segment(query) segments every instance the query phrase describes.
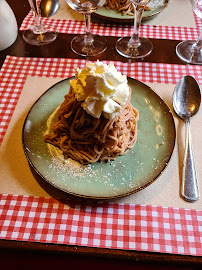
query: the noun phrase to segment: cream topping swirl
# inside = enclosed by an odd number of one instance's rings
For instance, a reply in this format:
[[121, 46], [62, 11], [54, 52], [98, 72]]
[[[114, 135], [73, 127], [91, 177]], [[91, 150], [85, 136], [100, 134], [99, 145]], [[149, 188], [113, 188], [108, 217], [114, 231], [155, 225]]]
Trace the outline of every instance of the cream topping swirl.
[[75, 94], [75, 96], [78, 101], [83, 101], [82, 106], [87, 113], [96, 118], [100, 117], [102, 113], [106, 119], [112, 119], [118, 114], [122, 107], [126, 102], [129, 96], [129, 88], [126, 76], [121, 74], [115, 67], [113, 64], [105, 64], [99, 61], [95, 62], [87, 62], [85, 67], [81, 71], [79, 68], [75, 68], [75, 79], [71, 80], [70, 84]]

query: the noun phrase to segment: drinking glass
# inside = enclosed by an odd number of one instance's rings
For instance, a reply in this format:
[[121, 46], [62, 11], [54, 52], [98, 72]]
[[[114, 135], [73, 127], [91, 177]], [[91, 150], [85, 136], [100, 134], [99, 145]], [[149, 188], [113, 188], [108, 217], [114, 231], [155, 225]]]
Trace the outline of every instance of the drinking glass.
[[[183, 41], [176, 46], [176, 53], [179, 58], [187, 63], [192, 64], [196, 64], [201, 65], [202, 63], [202, 28], [201, 31], [197, 40], [195, 41], [190, 40], [184, 41]], [[202, 0], [192, 0], [192, 6], [193, 10], [198, 17], [202, 19]]]
[[135, 11], [134, 16], [134, 24], [133, 33], [131, 37], [125, 37], [118, 39], [118, 40], [115, 47], [118, 53], [123, 56], [129, 58], [142, 58], [148, 55], [152, 52], [153, 46], [149, 39], [141, 37], [139, 37], [139, 28], [141, 23], [143, 11], [150, 0], [130, 0], [130, 1], [134, 7]]
[[42, 24], [40, 14], [38, 3], [37, 4], [38, 0], [28, 0], [34, 17], [34, 25], [29, 28], [31, 29], [26, 29], [23, 34], [23, 39], [28, 43], [32, 45], [44, 45], [49, 43], [55, 40], [57, 36], [57, 32], [49, 30], [48, 27]]
[[105, 4], [105, 0], [66, 0], [67, 4], [74, 10], [84, 15], [86, 33], [82, 35], [78, 35], [72, 39], [71, 44], [71, 48], [73, 51], [75, 53], [82, 56], [94, 56], [99, 54], [105, 51], [107, 47], [107, 43], [104, 37], [97, 35], [92, 35], [91, 32], [91, 14]]

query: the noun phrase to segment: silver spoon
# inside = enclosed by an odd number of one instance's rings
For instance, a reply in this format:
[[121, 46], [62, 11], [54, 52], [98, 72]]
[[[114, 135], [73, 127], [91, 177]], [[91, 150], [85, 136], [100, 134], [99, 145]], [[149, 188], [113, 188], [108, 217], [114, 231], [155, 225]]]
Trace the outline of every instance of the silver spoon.
[[59, 6], [59, 0], [41, 0], [40, 5], [40, 12], [42, 17], [49, 17], [51, 16], [58, 10]]
[[200, 195], [199, 196], [199, 191], [197, 181], [193, 155], [191, 141], [190, 118], [195, 115], [198, 111], [200, 107], [201, 99], [201, 95], [199, 86], [195, 79], [191, 76], [183, 76], [180, 80], [176, 86], [173, 95], [173, 107], [177, 115], [185, 122], [186, 126], [185, 154], [184, 159], [182, 177], [182, 181], [181, 194], [184, 199], [189, 202], [194, 202], [198, 200]]

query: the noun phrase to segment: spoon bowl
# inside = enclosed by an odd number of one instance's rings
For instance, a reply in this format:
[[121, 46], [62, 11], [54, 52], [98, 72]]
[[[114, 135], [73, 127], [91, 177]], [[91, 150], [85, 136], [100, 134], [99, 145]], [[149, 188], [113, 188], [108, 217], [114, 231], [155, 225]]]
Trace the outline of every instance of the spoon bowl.
[[201, 99], [201, 95], [199, 86], [196, 80], [191, 76], [188, 75], [181, 78], [176, 87], [173, 96], [173, 106], [176, 113], [182, 120], [185, 120], [192, 117], [193, 116], [197, 113], [200, 107]]
[[201, 101], [201, 94], [199, 86], [196, 80], [191, 76], [187, 75], [187, 76], [182, 77], [176, 86], [173, 95], [173, 106], [174, 110], [178, 117], [179, 117], [185, 122], [186, 126], [186, 132], [185, 151], [183, 167], [182, 178], [181, 194], [184, 199], [189, 202], [194, 202], [198, 200], [200, 195], [199, 196], [199, 191], [198, 187], [195, 167], [192, 149], [191, 137], [190, 120], [199, 110]]
[[41, 0], [40, 5], [40, 12], [42, 17], [49, 17], [56, 13], [57, 9], [58, 11], [59, 5], [59, 0]]

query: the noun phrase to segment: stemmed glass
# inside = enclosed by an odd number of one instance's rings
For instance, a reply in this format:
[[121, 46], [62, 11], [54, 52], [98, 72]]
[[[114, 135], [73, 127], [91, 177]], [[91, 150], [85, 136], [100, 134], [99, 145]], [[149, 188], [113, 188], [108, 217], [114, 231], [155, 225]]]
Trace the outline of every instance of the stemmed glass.
[[[176, 53], [179, 58], [187, 63], [192, 64], [196, 64], [201, 65], [202, 63], [202, 28], [201, 31], [197, 40], [196, 41], [186, 40], [188, 41], [183, 41], [176, 46]], [[193, 10], [198, 17], [202, 19], [202, 0], [192, 0], [192, 6]]]
[[23, 34], [23, 39], [28, 43], [32, 45], [44, 45], [49, 43], [55, 40], [57, 36], [57, 32], [49, 30], [48, 27], [42, 24], [39, 10], [38, 1], [39, 0], [28, 0], [34, 17], [34, 25], [29, 28], [31, 29], [26, 29]]
[[115, 47], [119, 54], [120, 54], [125, 57], [130, 58], [142, 58], [150, 54], [153, 48], [153, 46], [149, 39], [145, 38], [139, 37], [139, 28], [141, 23], [143, 12], [146, 6], [150, 0], [130, 0], [135, 9], [134, 18], [134, 26], [133, 33], [131, 37], [125, 37], [118, 39], [118, 40]]
[[82, 56], [94, 56], [99, 54], [105, 51], [107, 47], [107, 43], [104, 37], [97, 35], [92, 35], [90, 25], [91, 27], [91, 14], [105, 4], [105, 0], [66, 0], [67, 4], [74, 10], [84, 15], [86, 33], [82, 35], [76, 35], [71, 42], [71, 48], [74, 52], [75, 53]]

